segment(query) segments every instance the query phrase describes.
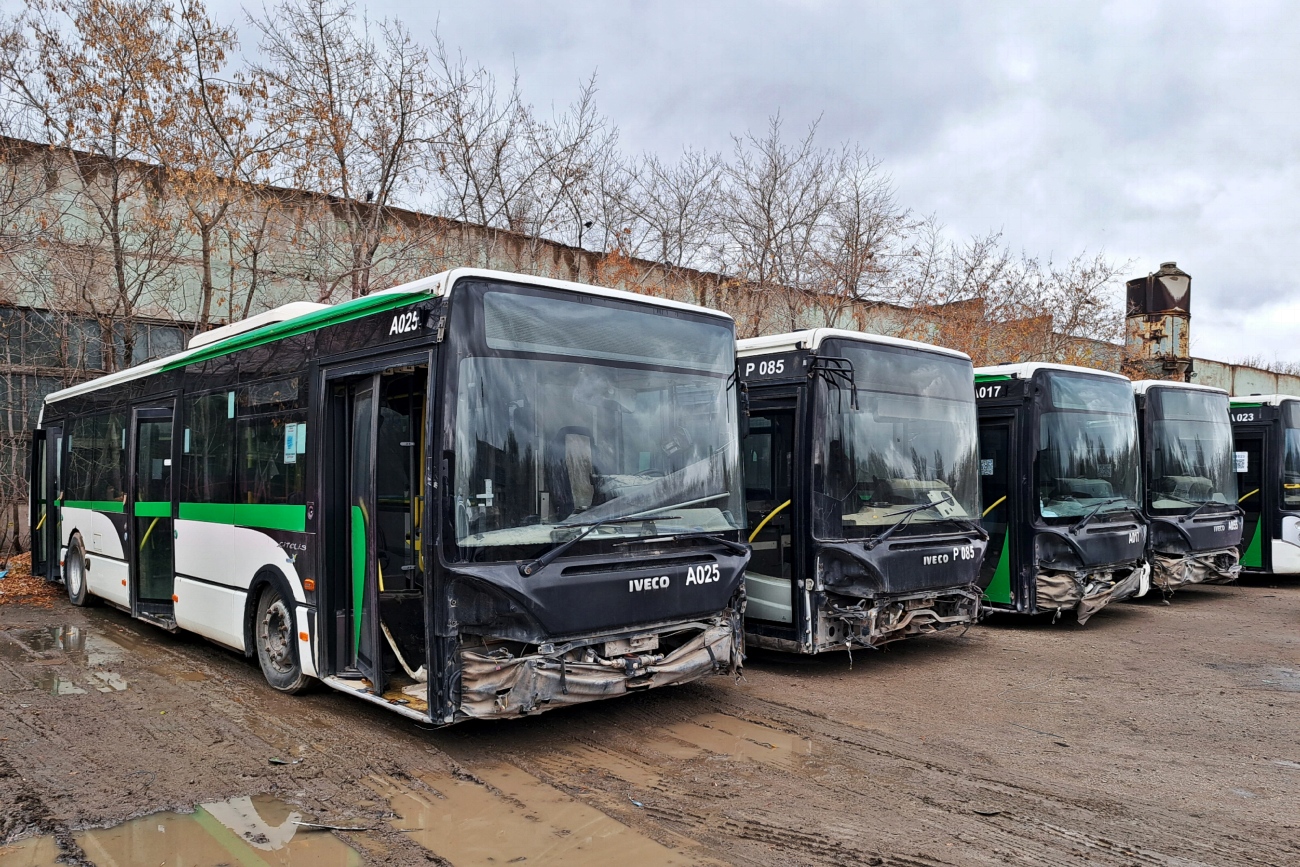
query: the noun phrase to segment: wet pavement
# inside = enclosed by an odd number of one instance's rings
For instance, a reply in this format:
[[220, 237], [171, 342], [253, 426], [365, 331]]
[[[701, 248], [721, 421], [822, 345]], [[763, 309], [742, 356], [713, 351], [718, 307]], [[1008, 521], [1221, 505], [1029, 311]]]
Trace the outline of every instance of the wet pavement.
[[1300, 864], [1300, 754], [1293, 728], [1300, 709], [1300, 585], [1277, 588], [1199, 588], [1180, 593], [1173, 605], [1114, 605], [1082, 627], [997, 620], [963, 635], [939, 635], [868, 654], [754, 659], [739, 684], [724, 678], [510, 722], [471, 723], [434, 731], [327, 689], [292, 698], [267, 689], [254, 663], [190, 635], [171, 635], [106, 609], [0, 609], [0, 865], [99, 864], [408, 864], [639, 865], [643, 864], [884, 865], [1269, 865]]
[[[360, 854], [326, 831], [302, 827], [303, 815], [289, 804], [268, 796], [261, 795], [199, 805], [192, 813], [160, 813], [147, 815], [110, 828], [84, 831], [73, 835], [85, 857], [100, 867], [127, 867], [131, 865], [252, 865], [347, 867], [364, 863]], [[36, 837], [0, 849], [0, 863], [8, 867], [58, 867], [59, 848], [53, 837]]]

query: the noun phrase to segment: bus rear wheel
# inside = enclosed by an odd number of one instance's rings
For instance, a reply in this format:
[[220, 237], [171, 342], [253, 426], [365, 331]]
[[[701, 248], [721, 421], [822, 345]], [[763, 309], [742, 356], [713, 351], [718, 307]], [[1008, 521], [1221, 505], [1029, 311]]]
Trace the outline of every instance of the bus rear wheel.
[[86, 577], [86, 560], [80, 536], [75, 533], [69, 542], [63, 565], [63, 572], [66, 589], [71, 603], [76, 606], [86, 606], [89, 601]]
[[257, 607], [253, 633], [260, 666], [267, 682], [276, 690], [292, 694], [300, 692], [308, 686], [310, 678], [303, 673], [297, 651], [297, 635], [293, 613], [292, 599], [275, 586], [268, 584], [262, 588]]

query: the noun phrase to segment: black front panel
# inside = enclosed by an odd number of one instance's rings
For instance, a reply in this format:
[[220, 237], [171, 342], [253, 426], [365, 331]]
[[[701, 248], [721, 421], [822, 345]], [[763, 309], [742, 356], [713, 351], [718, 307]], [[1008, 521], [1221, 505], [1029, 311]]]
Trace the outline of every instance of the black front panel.
[[514, 564], [455, 568], [455, 614], [462, 632], [536, 643], [584, 635], [631, 631], [640, 626], [709, 617], [725, 609], [739, 588], [747, 557], [703, 547], [650, 550], [643, 557], [614, 560], [594, 557], [566, 558], [552, 563], [535, 575], [523, 578]]
[[822, 581], [828, 591], [865, 598], [877, 598], [910, 594], [974, 584], [980, 581], [980, 569], [986, 545], [983, 540], [962, 535], [890, 540], [868, 551], [866, 544], [857, 542], [819, 543], [818, 550], [822, 564]]

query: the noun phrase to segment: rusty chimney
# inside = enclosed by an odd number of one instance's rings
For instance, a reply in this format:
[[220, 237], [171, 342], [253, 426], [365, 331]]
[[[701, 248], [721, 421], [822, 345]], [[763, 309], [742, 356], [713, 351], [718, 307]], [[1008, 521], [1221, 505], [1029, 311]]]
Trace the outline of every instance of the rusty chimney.
[[1192, 374], [1192, 360], [1190, 354], [1190, 275], [1178, 268], [1175, 262], [1165, 262], [1153, 273], [1126, 282], [1126, 337], [1123, 358], [1123, 372], [1133, 379], [1156, 379], [1190, 381]]

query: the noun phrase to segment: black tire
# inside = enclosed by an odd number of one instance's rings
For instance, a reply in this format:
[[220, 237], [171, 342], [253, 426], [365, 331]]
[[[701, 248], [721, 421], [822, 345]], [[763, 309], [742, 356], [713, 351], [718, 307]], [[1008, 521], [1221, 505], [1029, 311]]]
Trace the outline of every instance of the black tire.
[[80, 535], [75, 532], [69, 542], [62, 569], [66, 588], [70, 602], [75, 606], [83, 607], [88, 605], [92, 597], [88, 595], [87, 582], [88, 565], [85, 555]]
[[263, 585], [257, 604], [252, 633], [259, 664], [268, 684], [276, 690], [292, 694], [303, 691], [310, 684], [310, 678], [303, 673], [298, 654], [298, 642], [293, 599], [276, 584]]

